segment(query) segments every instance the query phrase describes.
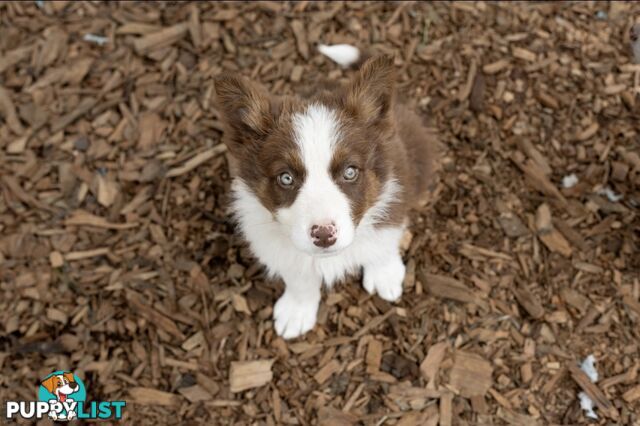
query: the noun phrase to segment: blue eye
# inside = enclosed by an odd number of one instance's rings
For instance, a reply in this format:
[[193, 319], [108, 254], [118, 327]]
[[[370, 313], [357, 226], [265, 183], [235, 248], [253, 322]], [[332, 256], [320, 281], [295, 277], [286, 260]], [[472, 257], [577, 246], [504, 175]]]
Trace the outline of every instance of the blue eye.
[[347, 181], [355, 181], [357, 178], [359, 173], [358, 169], [354, 166], [349, 166], [344, 170], [343, 174], [343, 178]]
[[286, 172], [284, 172], [277, 177], [278, 184], [284, 188], [288, 188], [292, 186], [294, 182], [294, 178], [293, 177], [290, 173]]

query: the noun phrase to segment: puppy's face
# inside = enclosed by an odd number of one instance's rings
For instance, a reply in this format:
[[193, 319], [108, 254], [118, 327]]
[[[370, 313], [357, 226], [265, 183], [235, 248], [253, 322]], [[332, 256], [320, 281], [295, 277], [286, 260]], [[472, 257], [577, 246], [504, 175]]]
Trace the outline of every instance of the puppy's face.
[[70, 373], [64, 373], [64, 374], [53, 376], [44, 381], [42, 384], [47, 390], [57, 396], [62, 401], [66, 400], [67, 396], [77, 391], [79, 387], [74, 381], [73, 375]]
[[225, 141], [238, 163], [238, 176], [268, 210], [297, 249], [316, 256], [335, 254], [352, 244], [358, 226], [368, 219], [367, 215], [382, 193], [385, 182], [392, 178], [385, 141], [393, 134], [392, 110], [392, 65], [389, 59], [382, 57], [367, 62], [349, 84], [332, 92], [321, 91], [311, 100], [305, 101], [294, 98], [274, 99], [258, 86], [241, 78], [228, 76], [218, 78], [215, 83], [219, 110], [226, 127]]

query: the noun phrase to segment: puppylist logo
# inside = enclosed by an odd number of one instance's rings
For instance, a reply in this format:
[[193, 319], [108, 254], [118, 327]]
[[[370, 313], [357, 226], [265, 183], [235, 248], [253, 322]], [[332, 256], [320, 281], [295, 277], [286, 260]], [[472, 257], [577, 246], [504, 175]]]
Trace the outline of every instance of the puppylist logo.
[[26, 419], [41, 419], [47, 417], [55, 421], [69, 421], [74, 419], [85, 420], [107, 419], [118, 420], [122, 418], [122, 410], [126, 405], [126, 401], [86, 401], [86, 389], [82, 380], [71, 372], [63, 371], [55, 371], [47, 376], [41, 381], [38, 392], [38, 401], [7, 401], [5, 409], [6, 419], [15, 419], [19, 417]]

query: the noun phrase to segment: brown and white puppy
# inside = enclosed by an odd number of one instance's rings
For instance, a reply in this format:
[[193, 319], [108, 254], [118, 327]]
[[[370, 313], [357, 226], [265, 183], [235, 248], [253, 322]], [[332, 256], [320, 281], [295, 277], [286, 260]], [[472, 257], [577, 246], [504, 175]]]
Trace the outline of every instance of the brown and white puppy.
[[[69, 396], [71, 395], [79, 390], [79, 386], [76, 382], [72, 373], [64, 373], [62, 374], [54, 375], [48, 378], [41, 383], [48, 391], [56, 396], [56, 400], [52, 400], [49, 402], [71, 403], [75, 401]], [[65, 413], [59, 414], [55, 411], [49, 411], [49, 417], [53, 420], [73, 420], [78, 414], [74, 411], [70, 410]]]
[[310, 91], [310, 96], [276, 98], [254, 83], [238, 76], [224, 75], [216, 79], [217, 108], [225, 127], [224, 141], [233, 157], [232, 210], [253, 252], [266, 267], [270, 275], [284, 279], [285, 291], [274, 307], [275, 330], [285, 338], [295, 338], [314, 327], [323, 284], [328, 286], [363, 268], [363, 288], [389, 301], [400, 299], [405, 270], [399, 247], [406, 223], [408, 209], [415, 200], [421, 199], [431, 182], [436, 148], [434, 139], [411, 110], [395, 102], [393, 60], [383, 56], [367, 60], [347, 85], [324, 84]]
[[65, 402], [72, 393], [76, 392], [79, 388], [78, 384], [76, 383], [72, 373], [65, 373], [52, 376], [45, 380], [41, 383], [50, 393], [54, 394], [59, 402]]

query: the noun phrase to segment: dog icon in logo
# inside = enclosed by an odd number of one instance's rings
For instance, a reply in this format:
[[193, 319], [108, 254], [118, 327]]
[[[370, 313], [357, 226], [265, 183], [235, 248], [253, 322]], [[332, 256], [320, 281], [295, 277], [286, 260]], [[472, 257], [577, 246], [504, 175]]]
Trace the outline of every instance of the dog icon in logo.
[[[54, 400], [49, 400], [49, 402], [52, 406], [57, 403], [63, 407], [68, 407], [72, 406], [75, 408], [74, 400], [71, 396], [80, 390], [80, 385], [76, 382], [73, 374], [69, 372], [59, 372], [59, 374], [55, 373], [41, 382], [41, 385], [51, 394], [55, 395], [56, 399]], [[75, 418], [76, 414], [75, 410], [67, 410], [66, 413], [63, 411], [57, 412], [52, 409], [49, 413], [49, 417], [53, 420], [71, 420]]]

